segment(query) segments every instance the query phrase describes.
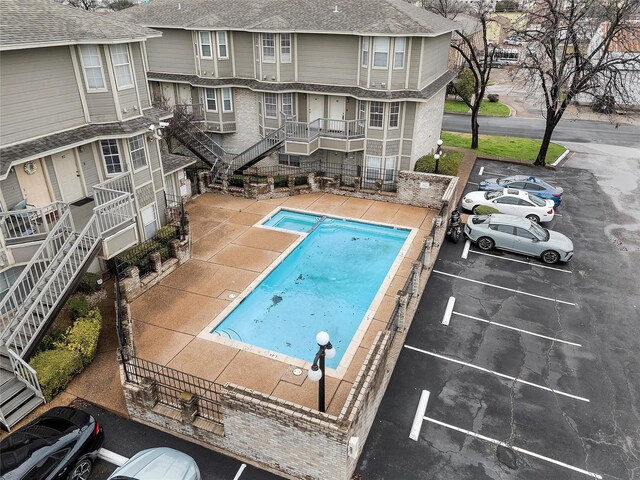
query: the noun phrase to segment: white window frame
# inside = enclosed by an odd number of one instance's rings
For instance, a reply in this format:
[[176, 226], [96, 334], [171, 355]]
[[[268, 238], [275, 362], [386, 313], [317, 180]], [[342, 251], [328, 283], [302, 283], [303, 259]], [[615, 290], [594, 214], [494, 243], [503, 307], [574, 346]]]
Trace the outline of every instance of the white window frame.
[[290, 33], [281, 33], [280, 36], [280, 59], [281, 63], [291, 63], [291, 56], [292, 38]]
[[[127, 44], [116, 44], [110, 46], [111, 61], [113, 66], [116, 85], [118, 91], [133, 88], [135, 87], [131, 62], [131, 58]], [[116, 63], [116, 58], [120, 55], [126, 56], [126, 61], [121, 61], [121, 63]], [[125, 73], [124, 78], [121, 76]], [[122, 50], [123, 50], [119, 52], [116, 50]]]
[[[389, 105], [389, 129], [395, 129], [399, 127], [400, 107], [400, 102], [391, 102]], [[395, 119], [395, 125], [393, 124]]]
[[[368, 124], [370, 128], [384, 128], [384, 115], [385, 103], [380, 101], [371, 101], [369, 108], [369, 117]], [[377, 119], [379, 115], [379, 125], [374, 125], [373, 123], [374, 113], [376, 117], [376, 123], [378, 123]], [[378, 108], [381, 108], [381, 111], [378, 111]]]
[[[226, 31], [218, 31], [216, 35], [217, 39], [218, 57], [220, 59], [229, 59], [228, 37]], [[224, 48], [224, 54], [223, 51], [223, 46]]]
[[396, 37], [394, 41], [394, 50], [393, 69], [403, 69], [405, 65], [406, 40], [406, 37]]
[[[153, 237], [157, 232], [159, 227], [158, 224], [157, 212], [156, 205], [152, 203], [152, 204], [140, 209], [140, 218], [144, 235], [146, 241]], [[145, 215], [149, 210], [153, 210], [153, 221], [149, 222], [150, 223], [145, 223]], [[147, 235], [147, 227], [155, 223], [155, 231], [151, 235]]]
[[361, 120], [366, 120], [367, 118], [367, 102], [363, 100], [359, 100], [358, 103], [358, 119]]
[[[389, 60], [389, 49], [390, 37], [374, 37], [373, 42], [373, 68], [388, 68]], [[379, 56], [384, 54], [384, 64], [381, 63]]]
[[[100, 149], [101, 155], [105, 169], [105, 173], [107, 177], [108, 177], [120, 174], [124, 172], [122, 160], [118, 143], [119, 142], [115, 139], [100, 140]], [[119, 171], [110, 172], [109, 169], [110, 164], [108, 162], [108, 158], [111, 159], [116, 158]], [[105, 143], [110, 149], [115, 145], [115, 153], [111, 152], [107, 155], [105, 155], [104, 148]], [[111, 165], [117, 165], [114, 161]]]
[[264, 108], [264, 112], [265, 118], [277, 118], [277, 93], [266, 92], [263, 94]]
[[397, 163], [397, 156], [389, 156], [385, 157], [385, 166], [383, 174], [383, 180], [386, 182], [393, 182], [395, 172]]
[[[261, 43], [262, 61], [265, 63], [275, 63], [275, 33], [262, 33], [261, 36]], [[272, 53], [268, 54], [266, 52], [268, 48]], [[271, 44], [269, 46], [267, 43], [268, 40]]]
[[[139, 136], [132, 137], [128, 139], [128, 145], [132, 168], [134, 172], [142, 169], [147, 167], [148, 163], [145, 146], [144, 137], [143, 135], [137, 135]], [[141, 151], [143, 156], [139, 156]]]
[[[231, 88], [223, 88], [221, 89], [222, 95], [222, 111], [225, 113], [233, 112], [233, 100], [232, 95]], [[228, 109], [227, 107], [227, 101], [229, 105]]]
[[293, 116], [293, 95], [291, 92], [287, 92], [282, 94], [282, 112], [287, 116]]
[[[79, 47], [80, 57], [86, 90], [88, 93], [99, 92], [106, 92], [107, 90], [106, 81], [103, 68], [101, 51], [99, 45], [80, 45]], [[102, 86], [98, 87], [91, 87], [89, 84], [89, 79], [87, 75], [87, 71], [92, 71], [95, 70], [99, 70]], [[89, 58], [97, 59], [97, 65], [87, 65]]]
[[[382, 156], [375, 156], [368, 155], [366, 156], [365, 177], [366, 181], [374, 181], [379, 179], [382, 171]], [[372, 163], [377, 163], [377, 165], [372, 165]], [[375, 174], [371, 173], [375, 170]]]
[[[218, 112], [217, 105], [217, 94], [216, 89], [210, 88], [205, 88], [205, 107], [206, 111], [213, 112]], [[209, 103], [210, 100], [212, 100], [214, 105], [213, 109], [210, 108]], [[209, 96], [212, 95], [212, 97]]]
[[361, 63], [362, 68], [363, 67], [368, 68], [369, 64], [369, 47], [370, 41], [369, 37], [362, 37]]
[[[208, 31], [198, 31], [198, 39], [200, 54], [200, 58], [213, 59], [213, 52], [211, 40], [211, 33]], [[205, 54], [204, 49], [205, 46], [209, 48], [209, 55]], [[203, 41], [203, 35], [206, 35], [208, 41]]]

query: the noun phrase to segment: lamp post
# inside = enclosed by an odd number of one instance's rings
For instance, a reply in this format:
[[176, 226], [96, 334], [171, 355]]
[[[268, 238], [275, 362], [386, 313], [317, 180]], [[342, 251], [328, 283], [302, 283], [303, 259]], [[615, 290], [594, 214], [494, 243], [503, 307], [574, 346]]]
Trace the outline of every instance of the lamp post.
[[437, 143], [437, 149], [434, 155], [435, 163], [435, 172], [433, 173], [438, 174], [439, 160], [441, 156], [443, 140], [438, 138]]
[[331, 344], [329, 335], [326, 331], [321, 331], [316, 336], [316, 341], [319, 347], [318, 351], [316, 354], [312, 365], [308, 371], [308, 379], [314, 382], [320, 381], [319, 382], [318, 410], [323, 413], [326, 411], [325, 404], [325, 358], [330, 359], [335, 358], [335, 350]]

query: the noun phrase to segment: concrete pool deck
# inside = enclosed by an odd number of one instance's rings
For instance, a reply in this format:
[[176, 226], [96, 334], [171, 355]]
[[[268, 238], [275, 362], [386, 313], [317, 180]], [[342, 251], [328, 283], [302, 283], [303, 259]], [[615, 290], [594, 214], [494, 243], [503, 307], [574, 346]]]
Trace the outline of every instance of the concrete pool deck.
[[242, 349], [198, 338], [198, 334], [280, 256], [299, 237], [295, 234], [254, 227], [255, 223], [279, 206], [414, 228], [418, 230], [370, 323], [341, 378], [326, 377], [327, 412], [334, 415], [339, 413], [377, 332], [384, 329], [395, 304], [395, 295], [403, 286], [422, 245], [422, 239], [428, 234], [437, 211], [423, 208], [321, 193], [258, 201], [218, 194], [208, 193], [198, 197], [188, 204], [192, 237], [192, 258], [132, 303], [131, 312], [134, 328], [136, 356], [219, 383], [234, 383], [311, 408], [317, 408], [317, 385], [307, 379], [306, 372], [299, 376], [292, 374], [295, 366]]

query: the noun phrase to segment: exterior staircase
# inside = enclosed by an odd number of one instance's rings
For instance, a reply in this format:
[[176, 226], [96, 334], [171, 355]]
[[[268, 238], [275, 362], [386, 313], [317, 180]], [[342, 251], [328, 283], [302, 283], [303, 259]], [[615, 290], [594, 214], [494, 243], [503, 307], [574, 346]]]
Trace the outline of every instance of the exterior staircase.
[[27, 362], [50, 325], [97, 254], [101, 251], [104, 237], [124, 225], [129, 225], [135, 217], [130, 193], [106, 188], [95, 188], [97, 206], [85, 227], [80, 231], [75, 227], [70, 210], [66, 207], [55, 225], [0, 303], [0, 424], [8, 430], [36, 407], [45, 401], [35, 372]]
[[214, 183], [220, 174], [240, 174], [245, 170], [278, 149], [285, 142], [285, 126], [279, 128], [244, 151], [238, 154], [233, 154], [228, 152], [188, 118], [186, 114], [177, 108], [174, 113], [173, 122], [175, 135], [182, 144], [199, 158], [211, 166]]

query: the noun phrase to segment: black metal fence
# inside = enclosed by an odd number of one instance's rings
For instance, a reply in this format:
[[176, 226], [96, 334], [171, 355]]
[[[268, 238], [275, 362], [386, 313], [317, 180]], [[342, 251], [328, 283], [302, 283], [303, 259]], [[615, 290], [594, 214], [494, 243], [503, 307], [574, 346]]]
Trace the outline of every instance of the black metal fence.
[[149, 257], [150, 254], [156, 251], [160, 253], [163, 262], [170, 258], [170, 254], [169, 243], [175, 239], [180, 239], [180, 226], [167, 225], [160, 228], [152, 238], [141, 243], [136, 246], [131, 248], [116, 256], [111, 260], [113, 269], [118, 275], [123, 275], [126, 270], [130, 267], [136, 266], [139, 270], [140, 276], [142, 276], [153, 271], [153, 266]]

